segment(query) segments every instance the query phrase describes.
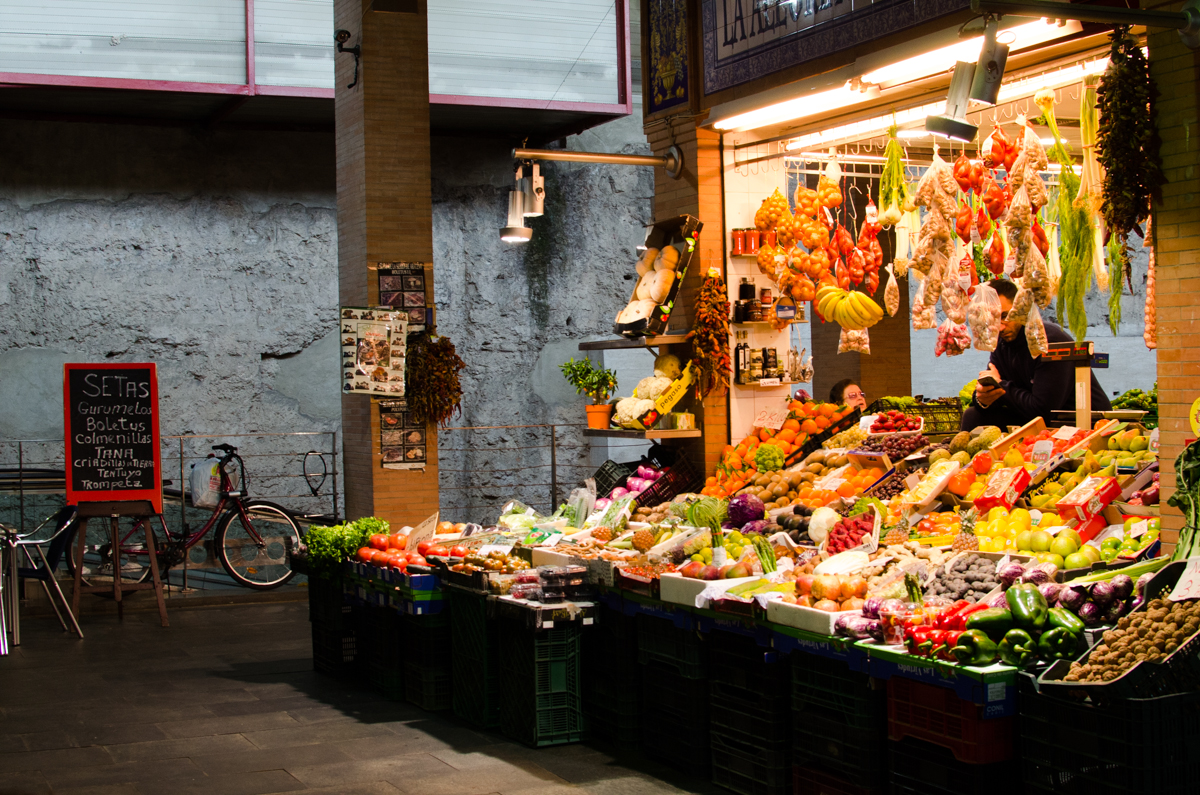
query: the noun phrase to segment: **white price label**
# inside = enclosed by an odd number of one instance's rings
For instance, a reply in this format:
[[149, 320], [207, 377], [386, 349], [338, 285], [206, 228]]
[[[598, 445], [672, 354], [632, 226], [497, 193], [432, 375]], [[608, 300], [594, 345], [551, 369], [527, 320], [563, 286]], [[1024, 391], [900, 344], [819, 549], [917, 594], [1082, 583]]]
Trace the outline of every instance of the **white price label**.
[[1159, 452], [1159, 429], [1155, 428], [1151, 433], [1149, 439], [1149, 450], [1156, 454]]
[[759, 412], [752, 425], [757, 428], [769, 428], [773, 430], [780, 430], [787, 418], [788, 413], [786, 409], [765, 409]]
[[486, 556], [494, 552], [497, 552], [504, 555], [508, 555], [511, 551], [513, 547], [513, 544], [493, 544], [489, 545], [484, 545], [479, 548], [479, 555]]
[[1131, 525], [1129, 533], [1132, 538], [1137, 538], [1149, 531], [1149, 520], [1142, 520]]
[[1004, 274], [1007, 276], [1011, 276], [1015, 271], [1017, 264], [1017, 259], [1015, 254], [1011, 254], [1004, 262]]
[[1072, 426], [1064, 426], [1055, 432], [1051, 438], [1062, 440], [1068, 440], [1076, 433], [1077, 429]]
[[1053, 454], [1053, 442], [1049, 440], [1041, 440], [1033, 445], [1031, 452], [1031, 461], [1035, 464], [1041, 464], [1048, 460]]
[[977, 227], [973, 224], [972, 224], [970, 236], [970, 239], [972, 247], [980, 244], [982, 240]]
[[[760, 379], [758, 383], [760, 387], [778, 386], [782, 384], [781, 378], [768, 378]], [[782, 428], [782, 424], [778, 427]]]
[[1187, 564], [1176, 585], [1168, 597], [1170, 601], [1182, 601], [1190, 599], [1200, 598], [1200, 557], [1193, 557], [1188, 559]]

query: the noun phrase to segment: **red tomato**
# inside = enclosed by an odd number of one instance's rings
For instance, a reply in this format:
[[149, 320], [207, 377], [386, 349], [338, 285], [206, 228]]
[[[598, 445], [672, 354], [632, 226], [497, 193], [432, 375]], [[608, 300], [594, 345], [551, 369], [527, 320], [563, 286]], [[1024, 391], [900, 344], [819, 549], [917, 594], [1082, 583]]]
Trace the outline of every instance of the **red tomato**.
[[412, 563], [416, 560], [424, 560], [423, 556], [420, 553], [412, 551], [407, 551], [405, 554], [406, 558], [409, 563]]
[[447, 557], [450, 553], [446, 546], [440, 545], [429, 546], [423, 554], [426, 556], [432, 556]]
[[388, 559], [388, 553], [380, 550], [373, 550], [372, 553], [371, 563], [378, 566], [386, 566]]
[[388, 536], [381, 534], [372, 534], [369, 539], [369, 545], [373, 548], [377, 550], [383, 551], [387, 549], [389, 544], [388, 540]]
[[423, 556], [417, 555], [408, 559], [408, 565], [425, 566], [429, 565], [427, 561]]
[[417, 547], [417, 551], [420, 555], [424, 556], [429, 548], [435, 544], [431, 539], [425, 539], [418, 543]]
[[464, 557], [469, 554], [468, 548], [462, 545], [456, 545], [450, 549], [450, 556], [455, 557]]
[[374, 553], [378, 551], [368, 546], [358, 548], [356, 555], [357, 559], [361, 562], [368, 563], [372, 561]]
[[396, 533], [388, 536], [388, 541], [390, 549], [404, 550], [407, 542], [407, 536], [399, 533]]

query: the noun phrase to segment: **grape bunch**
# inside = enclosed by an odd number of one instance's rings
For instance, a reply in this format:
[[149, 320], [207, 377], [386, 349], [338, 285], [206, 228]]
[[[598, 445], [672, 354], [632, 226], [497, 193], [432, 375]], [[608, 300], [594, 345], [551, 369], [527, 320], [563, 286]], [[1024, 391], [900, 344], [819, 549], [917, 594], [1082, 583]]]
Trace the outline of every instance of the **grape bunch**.
[[[902, 493], [905, 489], [904, 481], [909, 474], [901, 475], [897, 473], [882, 483], [875, 487], [873, 496], [881, 500], [886, 501]], [[923, 477], [926, 472], [924, 468], [913, 470], [918, 477]]]
[[861, 450], [869, 452], [883, 452], [893, 461], [898, 461], [927, 446], [930, 442], [922, 433], [911, 436], [888, 436], [870, 440], [859, 446]]

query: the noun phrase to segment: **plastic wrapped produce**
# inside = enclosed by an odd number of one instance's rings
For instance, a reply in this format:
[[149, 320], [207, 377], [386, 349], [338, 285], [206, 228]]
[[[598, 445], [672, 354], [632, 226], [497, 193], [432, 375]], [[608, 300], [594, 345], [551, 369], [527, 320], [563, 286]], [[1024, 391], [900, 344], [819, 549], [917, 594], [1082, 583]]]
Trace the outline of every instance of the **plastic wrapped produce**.
[[936, 327], [936, 313], [933, 305], [925, 305], [924, 298], [925, 282], [922, 280], [915, 295], [911, 311], [913, 330], [931, 329]]
[[1037, 246], [1030, 246], [1027, 253], [1023, 270], [1023, 285], [1030, 290], [1037, 305], [1042, 308], [1046, 308], [1050, 303], [1053, 296], [1047, 263]]
[[838, 353], [855, 352], [870, 355], [869, 335], [866, 329], [855, 330], [851, 330], [843, 328], [839, 340]]
[[1028, 318], [1025, 323], [1026, 338], [1030, 354], [1036, 358], [1046, 353], [1049, 349], [1045, 329], [1039, 309], [1034, 305], [1030, 310]]
[[889, 316], [895, 316], [899, 310], [900, 304], [900, 293], [894, 270], [893, 264], [889, 264], [886, 269], [888, 275], [884, 295], [884, 302], [885, 308]]
[[950, 268], [949, 258], [941, 249], [935, 249], [932, 259], [933, 264], [925, 278], [924, 285], [925, 289], [924, 298], [924, 305], [931, 307], [935, 306], [941, 297]]
[[967, 318], [969, 327], [974, 337], [973, 347], [977, 350], [990, 352], [995, 350], [1002, 325], [1001, 316], [1001, 306], [998, 295], [990, 285], [985, 283], [978, 286], [967, 308]]
[[944, 287], [940, 297], [943, 313], [952, 321], [958, 325], [966, 321], [967, 296], [958, 278], [952, 277], [944, 280]]
[[938, 327], [937, 340], [935, 346], [935, 355], [940, 356], [944, 354], [951, 356], [960, 355], [971, 346], [971, 338], [965, 325], [953, 322], [950, 318], [946, 318]]
[[1030, 313], [1034, 306], [1033, 297], [1029, 290], [1020, 288], [1017, 293], [1012, 302], [1011, 308], [1008, 314], [1008, 320], [1017, 325], [1024, 325], [1029, 317]]

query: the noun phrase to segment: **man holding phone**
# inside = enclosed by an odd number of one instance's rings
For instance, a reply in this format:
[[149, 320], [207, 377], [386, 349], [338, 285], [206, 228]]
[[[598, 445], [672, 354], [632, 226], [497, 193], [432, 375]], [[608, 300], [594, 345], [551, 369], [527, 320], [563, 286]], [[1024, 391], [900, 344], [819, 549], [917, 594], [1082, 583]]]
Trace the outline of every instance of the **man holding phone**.
[[[1053, 410], [1075, 409], [1074, 378], [1074, 363], [1051, 361], [1030, 355], [1023, 325], [1016, 325], [1007, 319], [1018, 289], [1012, 281], [998, 279], [987, 282], [997, 291], [1001, 306], [1003, 324], [996, 350], [991, 353], [988, 368], [980, 373], [972, 403], [964, 413], [961, 430], [970, 430], [979, 426], [994, 425], [1004, 429], [1011, 425], [1021, 426], [1038, 415], [1051, 420]], [[1111, 404], [1093, 371], [1091, 378], [1091, 403], [1093, 411], [1110, 410]], [[1072, 337], [1059, 326], [1043, 318], [1047, 340], [1052, 343], [1073, 341]]]

